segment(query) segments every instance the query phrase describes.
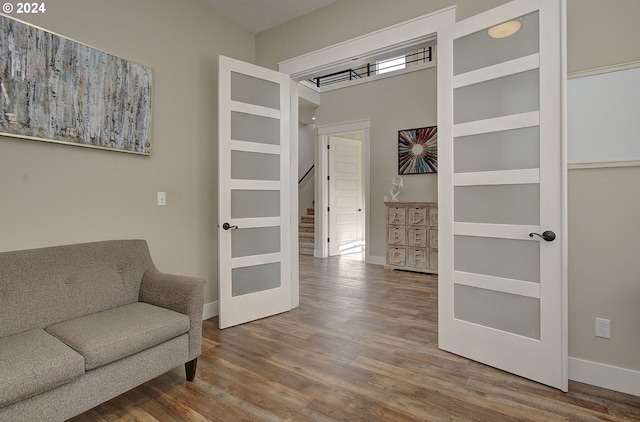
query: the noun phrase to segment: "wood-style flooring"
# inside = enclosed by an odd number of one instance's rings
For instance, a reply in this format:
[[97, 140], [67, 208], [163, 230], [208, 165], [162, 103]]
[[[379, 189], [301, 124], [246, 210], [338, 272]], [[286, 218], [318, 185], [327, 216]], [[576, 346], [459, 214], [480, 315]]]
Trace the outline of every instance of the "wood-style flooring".
[[204, 322], [202, 351], [195, 381], [185, 382], [184, 368], [180, 367], [77, 417], [75, 421], [429, 421], [640, 421], [640, 398], [570, 381], [570, 392], [564, 393], [437, 349], [437, 278], [431, 275], [385, 270], [381, 267], [346, 258], [317, 259], [309, 256], [300, 256], [300, 306], [290, 312], [224, 330], [217, 329], [217, 317]]

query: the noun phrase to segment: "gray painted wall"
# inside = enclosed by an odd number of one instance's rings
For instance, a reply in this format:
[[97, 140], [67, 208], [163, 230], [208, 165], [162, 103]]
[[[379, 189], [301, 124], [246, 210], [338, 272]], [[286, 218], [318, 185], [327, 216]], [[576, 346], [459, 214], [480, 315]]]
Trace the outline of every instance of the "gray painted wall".
[[[58, 0], [47, 4], [46, 14], [20, 16], [33, 24], [153, 69], [152, 118], [153, 151], [151, 157], [10, 138], [0, 137], [0, 251], [13, 250], [97, 240], [124, 238], [148, 239], [152, 258], [161, 271], [202, 277], [207, 280], [205, 302], [215, 301], [217, 297], [217, 73], [218, 54], [222, 54], [252, 62], [254, 58], [254, 35], [227, 20], [199, 1], [149, 0]], [[166, 191], [167, 206], [156, 206], [157, 191]]]

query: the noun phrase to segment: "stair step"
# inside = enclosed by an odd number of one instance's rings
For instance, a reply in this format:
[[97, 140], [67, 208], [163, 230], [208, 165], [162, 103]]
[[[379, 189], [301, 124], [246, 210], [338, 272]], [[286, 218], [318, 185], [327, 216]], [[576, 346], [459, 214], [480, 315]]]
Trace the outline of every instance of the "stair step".
[[314, 207], [309, 207], [307, 210], [307, 215], [301, 215], [301, 222], [299, 225], [299, 255], [314, 255], [315, 239], [315, 214], [314, 216], [315, 211]]
[[304, 255], [313, 255], [313, 247], [300, 247], [299, 250], [299, 254]]
[[302, 223], [300, 224], [299, 225], [299, 232], [309, 233], [313, 233], [314, 231], [314, 224]]

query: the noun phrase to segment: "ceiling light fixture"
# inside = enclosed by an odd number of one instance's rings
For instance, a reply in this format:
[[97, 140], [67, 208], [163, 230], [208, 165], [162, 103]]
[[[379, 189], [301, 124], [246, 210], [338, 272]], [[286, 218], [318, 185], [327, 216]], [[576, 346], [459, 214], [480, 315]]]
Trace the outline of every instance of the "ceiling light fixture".
[[512, 20], [489, 28], [488, 32], [489, 36], [496, 39], [508, 37], [516, 33], [520, 30], [521, 26], [521, 20]]

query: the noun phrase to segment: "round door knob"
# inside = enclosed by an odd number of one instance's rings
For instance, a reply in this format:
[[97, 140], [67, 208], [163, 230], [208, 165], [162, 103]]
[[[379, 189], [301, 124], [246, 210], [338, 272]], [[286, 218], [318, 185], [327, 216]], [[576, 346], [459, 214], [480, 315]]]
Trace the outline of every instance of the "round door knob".
[[537, 236], [541, 238], [546, 241], [551, 241], [555, 240], [556, 236], [556, 234], [552, 231], [547, 230], [549, 231], [545, 231], [541, 234], [535, 233], [529, 233], [529, 237]]

